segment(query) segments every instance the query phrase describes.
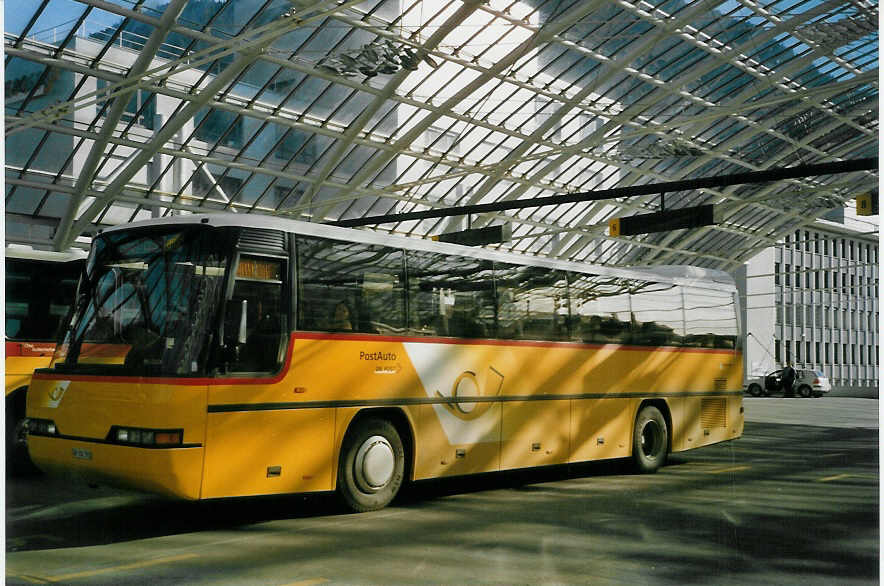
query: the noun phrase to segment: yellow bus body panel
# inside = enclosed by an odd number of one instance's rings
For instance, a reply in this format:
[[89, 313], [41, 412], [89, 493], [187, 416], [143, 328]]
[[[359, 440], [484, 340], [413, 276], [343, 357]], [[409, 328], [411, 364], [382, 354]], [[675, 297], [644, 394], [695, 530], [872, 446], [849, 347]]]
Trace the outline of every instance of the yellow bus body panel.
[[44, 356], [35, 357], [27, 356], [16, 356], [6, 357], [5, 362], [5, 375], [6, 395], [20, 388], [29, 386], [34, 370], [47, 367], [51, 360], [51, 356]]
[[[88, 481], [113, 484], [189, 499], [200, 498], [205, 438], [207, 389], [205, 385], [146, 382], [150, 379], [129, 379], [111, 380], [78, 376], [70, 379], [43, 376], [35, 376], [28, 393], [27, 417], [53, 420], [61, 437], [51, 438], [31, 435], [28, 439], [29, 452], [34, 463], [45, 472], [70, 474]], [[166, 430], [183, 429], [183, 445], [192, 447], [170, 448], [147, 448], [106, 443], [112, 426]]]

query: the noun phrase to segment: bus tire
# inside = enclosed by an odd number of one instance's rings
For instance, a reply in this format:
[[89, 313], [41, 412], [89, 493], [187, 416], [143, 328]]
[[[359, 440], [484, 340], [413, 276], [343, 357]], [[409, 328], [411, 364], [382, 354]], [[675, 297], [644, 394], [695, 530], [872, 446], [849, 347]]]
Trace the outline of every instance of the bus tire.
[[798, 388], [798, 395], [803, 398], [810, 398], [812, 395], [812, 390], [810, 386], [806, 385], [803, 385]]
[[403, 482], [405, 470], [405, 459], [403, 443], [394, 425], [387, 420], [374, 418], [365, 418], [357, 421], [348, 432], [342, 445], [338, 469], [337, 488], [338, 495], [347, 507], [356, 512], [364, 512], [381, 509], [388, 505], [397, 494]]
[[640, 473], [654, 473], [664, 464], [668, 453], [669, 437], [669, 431], [663, 414], [655, 407], [651, 405], [646, 405], [639, 412], [636, 418], [633, 433], [632, 457], [636, 471]]

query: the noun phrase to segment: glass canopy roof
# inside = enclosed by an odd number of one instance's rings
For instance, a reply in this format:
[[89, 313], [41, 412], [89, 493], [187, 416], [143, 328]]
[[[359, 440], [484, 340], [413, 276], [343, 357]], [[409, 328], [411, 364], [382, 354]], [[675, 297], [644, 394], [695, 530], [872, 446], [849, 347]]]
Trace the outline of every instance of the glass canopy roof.
[[[662, 2], [579, 0], [335, 0], [7, 0], [5, 4], [6, 205], [7, 240], [62, 250], [81, 243], [100, 226], [170, 214], [217, 211], [274, 215], [319, 222], [384, 215], [383, 221], [364, 228], [421, 237], [468, 228], [510, 223], [512, 239], [494, 246], [521, 253], [617, 265], [686, 264], [731, 270], [762, 248], [878, 185], [877, 169], [758, 183], [602, 200], [416, 220], [397, 217], [406, 212], [543, 197], [878, 156], [878, 5], [864, 0], [675, 0]], [[716, 225], [618, 238], [608, 232], [609, 218], [658, 211], [665, 200], [666, 209], [715, 203]]]

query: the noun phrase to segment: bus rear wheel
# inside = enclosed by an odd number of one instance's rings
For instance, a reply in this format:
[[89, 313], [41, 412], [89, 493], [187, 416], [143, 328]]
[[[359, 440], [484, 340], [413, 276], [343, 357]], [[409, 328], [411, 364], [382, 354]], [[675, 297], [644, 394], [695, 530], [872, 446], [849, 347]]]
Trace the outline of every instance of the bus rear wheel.
[[640, 410], [636, 418], [633, 434], [632, 456], [637, 473], [655, 473], [665, 462], [668, 451], [668, 441], [669, 431], [664, 417], [658, 408], [648, 404]]
[[381, 509], [391, 502], [398, 492], [403, 482], [405, 465], [404, 448], [400, 437], [395, 427], [387, 420], [372, 418], [357, 421], [347, 434], [342, 446], [338, 471], [337, 492], [346, 506], [357, 513]]

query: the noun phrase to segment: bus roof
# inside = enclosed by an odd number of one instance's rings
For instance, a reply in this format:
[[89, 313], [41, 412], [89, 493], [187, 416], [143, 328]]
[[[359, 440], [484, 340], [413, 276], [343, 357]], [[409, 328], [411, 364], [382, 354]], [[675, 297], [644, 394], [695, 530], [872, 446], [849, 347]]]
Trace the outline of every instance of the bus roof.
[[736, 290], [732, 276], [723, 271], [683, 265], [670, 265], [654, 267], [628, 268], [613, 267], [504, 252], [480, 247], [471, 247], [367, 230], [359, 230], [297, 220], [254, 214], [219, 213], [183, 215], [146, 220], [107, 228], [102, 233], [164, 225], [204, 225], [216, 227], [239, 227], [275, 230], [303, 235], [422, 251], [445, 253], [473, 258], [615, 277], [641, 279], [704, 288]]
[[67, 262], [85, 260], [87, 256], [87, 251], [82, 249], [71, 249], [65, 252], [49, 251], [34, 249], [28, 246], [13, 246], [6, 246], [4, 250], [4, 258], [41, 261], [48, 262]]

